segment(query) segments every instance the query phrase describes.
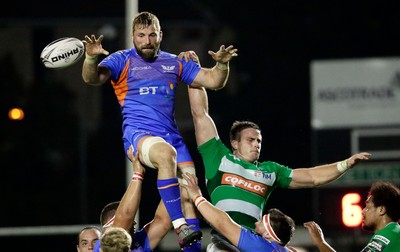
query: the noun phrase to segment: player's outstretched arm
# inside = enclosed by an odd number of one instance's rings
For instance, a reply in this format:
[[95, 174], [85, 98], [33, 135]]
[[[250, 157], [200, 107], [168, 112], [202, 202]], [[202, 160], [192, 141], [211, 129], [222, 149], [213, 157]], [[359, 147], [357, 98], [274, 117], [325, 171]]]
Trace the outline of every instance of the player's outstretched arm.
[[[116, 211], [113, 226], [121, 227], [129, 231], [133, 228], [134, 224], [135, 224], [134, 219], [140, 204], [142, 188], [142, 184], [143, 176], [145, 170], [139, 160], [138, 156], [139, 152], [136, 153], [138, 154], [134, 157], [132, 153], [128, 154], [132, 161], [132, 165], [134, 174], [131, 181], [128, 186], [124, 194]], [[129, 150], [132, 151], [132, 146]]]
[[211, 138], [218, 137], [217, 129], [213, 120], [210, 116], [208, 112], [208, 99], [207, 92], [204, 88], [200, 88], [188, 87], [189, 100], [194, 124], [197, 146], [199, 146], [211, 139]]
[[293, 189], [300, 188], [308, 188], [315, 187], [327, 184], [339, 178], [347, 172], [350, 169], [356, 166], [359, 162], [363, 161], [368, 160], [371, 154], [366, 152], [363, 152], [352, 155], [350, 158], [344, 160], [329, 164], [316, 166], [309, 168], [298, 168], [293, 170], [293, 177], [289, 187]]
[[237, 52], [238, 50], [231, 45], [225, 48], [222, 44], [217, 52], [209, 51], [208, 50], [208, 54], [212, 56], [216, 63], [214, 67], [210, 68], [206, 68], [202, 67], [200, 71], [194, 80], [192, 84], [195, 87], [204, 87], [209, 89], [216, 90], [223, 88], [227, 82], [230, 70], [229, 65], [230, 60], [234, 57], [238, 56]]
[[85, 46], [85, 59], [83, 63], [82, 70], [82, 77], [85, 83], [93, 85], [100, 85], [105, 83], [109, 78], [111, 74], [107, 68], [102, 67], [98, 67], [97, 59], [100, 54], [109, 55], [109, 52], [104, 49], [103, 48], [101, 43], [103, 39], [103, 35], [100, 35], [99, 38], [96, 38], [95, 35], [90, 35], [92, 36], [85, 35], [85, 39], [82, 41]]

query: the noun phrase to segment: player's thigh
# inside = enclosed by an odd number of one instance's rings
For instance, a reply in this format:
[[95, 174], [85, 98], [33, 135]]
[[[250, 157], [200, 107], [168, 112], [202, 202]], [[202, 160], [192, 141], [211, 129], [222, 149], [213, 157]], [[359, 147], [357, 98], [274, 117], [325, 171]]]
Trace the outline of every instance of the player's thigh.
[[141, 161], [147, 166], [151, 168], [156, 168], [155, 163], [165, 162], [165, 159], [174, 159], [170, 157], [176, 156], [176, 152], [174, 148], [162, 138], [160, 137], [149, 136], [145, 136], [139, 141], [138, 148], [140, 155]]
[[183, 174], [188, 173], [192, 174], [196, 174], [195, 168], [194, 164], [187, 164], [183, 165], [178, 165], [177, 176], [180, 184], [181, 183], [187, 184], [187, 183], [183, 178]]

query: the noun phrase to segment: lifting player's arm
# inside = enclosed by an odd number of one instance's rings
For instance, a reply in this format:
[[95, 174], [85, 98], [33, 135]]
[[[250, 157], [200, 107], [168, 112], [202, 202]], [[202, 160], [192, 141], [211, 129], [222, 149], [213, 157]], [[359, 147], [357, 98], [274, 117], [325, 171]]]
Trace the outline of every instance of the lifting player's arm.
[[[197, 145], [198, 147], [212, 138], [218, 138], [218, 132], [213, 120], [209, 115], [207, 90], [203, 87], [197, 87], [194, 85], [189, 85], [188, 90], [189, 100], [195, 129], [195, 133]], [[179, 58], [183, 58], [187, 61], [192, 60], [200, 65], [200, 61], [197, 55], [194, 51], [187, 51], [185, 52], [181, 52], [178, 56]], [[234, 56], [236, 56], [236, 50], [231, 50], [234, 52]]]
[[121, 227], [129, 231], [133, 228], [135, 223], [134, 220], [135, 217], [140, 204], [142, 188], [142, 184], [143, 176], [145, 170], [137, 157], [139, 152], [137, 152], [136, 157], [133, 157], [132, 148], [131, 147], [128, 154], [132, 160], [132, 164], [134, 175], [125, 192], [116, 211], [113, 226]]
[[216, 207], [206, 200], [202, 195], [201, 190], [198, 185], [198, 178], [193, 174], [185, 173], [183, 176], [187, 183], [182, 185], [188, 192], [189, 196], [194, 202], [195, 205], [207, 222], [221, 234], [229, 240], [233, 245], [238, 246], [240, 238], [242, 227], [231, 219], [229, 215], [225, 212]]
[[218, 132], [213, 120], [210, 116], [208, 112], [208, 97], [205, 88], [199, 88], [189, 87], [188, 89], [190, 105], [194, 124], [197, 147], [203, 144], [212, 138], [218, 138]]

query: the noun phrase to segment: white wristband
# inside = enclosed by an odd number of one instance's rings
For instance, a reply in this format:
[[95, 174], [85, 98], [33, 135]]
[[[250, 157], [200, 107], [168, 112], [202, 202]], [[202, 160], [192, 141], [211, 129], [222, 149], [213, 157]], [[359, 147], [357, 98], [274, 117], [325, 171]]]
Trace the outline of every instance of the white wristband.
[[347, 159], [339, 162], [337, 162], [337, 168], [340, 173], [343, 173], [350, 168], [347, 163]]
[[92, 63], [92, 64], [97, 62], [97, 57], [99, 56], [91, 56], [86, 53], [85, 54], [85, 61], [88, 63]]
[[223, 71], [227, 70], [229, 67], [229, 62], [225, 63], [223, 63], [217, 62], [216, 65], [217, 68]]

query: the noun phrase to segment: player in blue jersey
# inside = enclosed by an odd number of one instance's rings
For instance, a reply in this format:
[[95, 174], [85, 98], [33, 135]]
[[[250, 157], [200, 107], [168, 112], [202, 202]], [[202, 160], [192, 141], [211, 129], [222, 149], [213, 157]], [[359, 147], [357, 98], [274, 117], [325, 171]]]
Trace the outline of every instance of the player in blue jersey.
[[[208, 97], [205, 89], [189, 87], [189, 98], [195, 129], [196, 142], [204, 164], [207, 189], [212, 203], [220, 209], [226, 211], [235, 222], [251, 230], [255, 228], [254, 223], [261, 218], [268, 199], [275, 188], [287, 188], [292, 189], [316, 187], [327, 184], [339, 178], [361, 161], [369, 159], [370, 153], [365, 152], [357, 153], [346, 159], [338, 162], [307, 168], [292, 169], [272, 161], [259, 161], [262, 141], [261, 129], [256, 123], [249, 121], [235, 121], [232, 125], [230, 132], [230, 144], [229, 149], [220, 139], [214, 122], [208, 112]], [[208, 252], [223, 251], [238, 251], [234, 248], [226, 247], [226, 238], [212, 230], [212, 239], [207, 248]]]
[[273, 252], [285, 252], [290, 251], [295, 248], [285, 247], [290, 241], [293, 235], [295, 228], [295, 223], [292, 218], [275, 208], [271, 209], [259, 220], [255, 221], [255, 228], [254, 232], [240, 225], [230, 218], [228, 214], [222, 210], [214, 206], [203, 197], [201, 190], [198, 185], [197, 175], [186, 173], [183, 178], [189, 183], [181, 185], [188, 190], [188, 192], [195, 205], [207, 222], [242, 252], [252, 252], [256, 251]]
[[102, 48], [101, 43], [103, 36], [97, 38], [93, 35], [84, 37], [86, 55], [82, 69], [82, 77], [85, 83], [92, 85], [100, 85], [110, 80], [120, 105], [123, 119], [122, 127], [125, 152], [132, 145], [135, 153], [138, 149], [140, 153], [139, 160], [148, 167], [157, 169], [157, 187], [171, 219], [174, 228], [179, 238], [179, 243], [183, 248], [202, 237], [195, 209], [184, 193], [181, 198], [178, 180], [178, 175], [187, 172], [195, 174], [194, 164], [187, 148], [178, 130], [174, 116], [175, 106], [175, 92], [179, 81], [195, 87], [203, 87], [214, 90], [224, 88], [229, 74], [229, 61], [237, 55], [237, 50], [232, 45], [226, 48], [223, 44], [217, 52], [210, 51], [208, 52], [216, 62], [215, 66], [211, 68], [201, 67], [193, 61], [180, 59], [175, 55], [161, 50], [162, 32], [158, 17], [148, 12], [141, 12], [134, 18], [132, 26], [132, 37], [134, 48], [118, 51], [113, 53], [97, 64], [97, 58], [99, 54], [109, 55], [108, 51]]

